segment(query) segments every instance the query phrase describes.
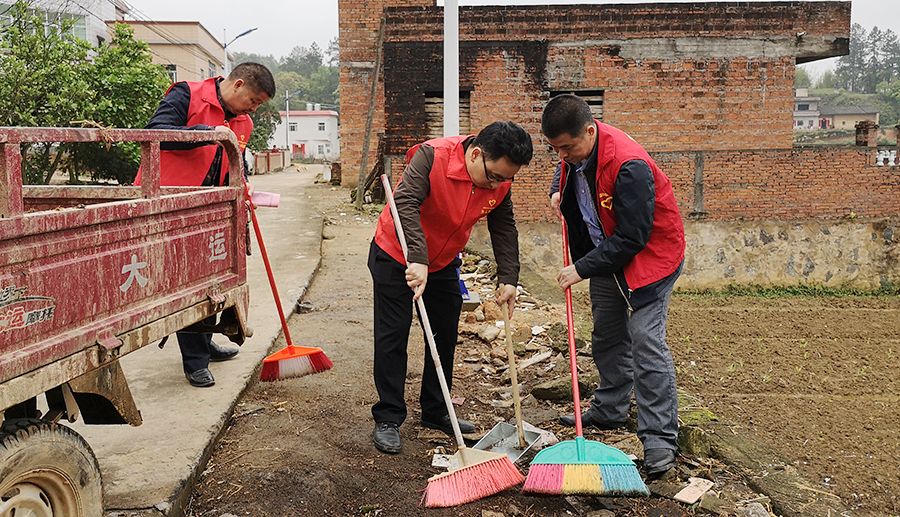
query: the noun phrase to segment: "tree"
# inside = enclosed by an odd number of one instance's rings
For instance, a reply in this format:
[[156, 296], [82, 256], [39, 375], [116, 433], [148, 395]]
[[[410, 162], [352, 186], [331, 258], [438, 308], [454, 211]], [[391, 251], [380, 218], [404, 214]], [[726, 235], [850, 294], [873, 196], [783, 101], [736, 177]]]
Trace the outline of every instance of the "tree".
[[[161, 65], [153, 64], [148, 45], [134, 38], [133, 30], [127, 24], [115, 24], [113, 31], [113, 38], [110, 44], [101, 47], [91, 67], [88, 80], [93, 96], [93, 123], [107, 127], [130, 128], [144, 127], [153, 114], [169, 83], [168, 77]], [[113, 179], [121, 183], [132, 182], [140, 161], [140, 148], [138, 144], [122, 144], [112, 147], [94, 144], [77, 145], [74, 162], [77, 166], [70, 175], [74, 179], [81, 170], [89, 171], [94, 179]]]
[[285, 110], [285, 100], [284, 96], [286, 92], [291, 95], [293, 100], [299, 102], [306, 101], [305, 97], [308, 90], [307, 80], [298, 73], [291, 71], [281, 71], [275, 75], [275, 79], [278, 99], [277, 104], [279, 110]]
[[336, 104], [338, 96], [339, 74], [339, 69], [336, 67], [321, 67], [309, 77], [307, 84], [307, 100], [311, 102], [325, 104]]
[[280, 61], [280, 70], [294, 72], [304, 77], [308, 77], [316, 70], [323, 65], [323, 54], [318, 45], [314, 42], [310, 47], [297, 46], [292, 49], [291, 53]]
[[279, 67], [278, 60], [273, 56], [268, 54], [264, 55], [253, 53], [234, 52], [233, 54], [235, 62], [235, 66], [242, 63], [251, 62], [259, 63], [267, 67], [271, 71], [273, 75], [279, 71]]
[[866, 29], [858, 24], [852, 24], [851, 31], [849, 49], [849, 54], [840, 58], [837, 65], [835, 76], [837, 86], [853, 92], [862, 92], [863, 82], [866, 66], [865, 56], [868, 37]]
[[339, 41], [337, 36], [330, 41], [325, 54], [325, 59], [327, 67], [335, 67], [339, 66]]
[[[19, 0], [5, 14], [12, 19], [0, 34], [0, 48], [7, 49], [0, 56], [0, 125], [7, 126], [69, 126], [73, 121], [88, 118], [92, 110], [91, 101], [93, 97], [88, 79], [89, 67], [87, 56], [89, 45], [71, 34], [73, 20], [60, 19], [58, 24], [46, 24], [43, 15], [29, 9], [27, 1]], [[50, 143], [22, 145], [25, 184], [47, 184], [67, 154], [67, 146]]]
[[248, 147], [252, 150], [257, 151], [261, 151], [268, 148], [268, 143], [277, 125], [281, 120], [278, 105], [276, 100], [270, 100], [259, 107], [251, 116], [254, 123], [254, 128], [248, 143]]
[[834, 71], [830, 70], [825, 70], [822, 75], [818, 77], [815, 83], [815, 88], [820, 89], [831, 89], [835, 88], [835, 76]]
[[798, 67], [795, 74], [794, 87], [797, 88], [809, 88], [812, 83], [810, 76], [808, 72], [805, 68]]

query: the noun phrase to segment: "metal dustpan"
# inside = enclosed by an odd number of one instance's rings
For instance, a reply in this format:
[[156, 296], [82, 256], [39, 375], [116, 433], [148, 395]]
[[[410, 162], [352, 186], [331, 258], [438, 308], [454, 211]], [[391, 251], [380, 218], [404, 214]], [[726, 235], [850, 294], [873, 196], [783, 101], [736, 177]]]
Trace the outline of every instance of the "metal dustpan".
[[541, 437], [540, 433], [524, 430], [525, 446], [521, 448], [517, 427], [505, 422], [500, 422], [494, 426], [491, 430], [476, 443], [473, 448], [507, 455], [514, 463], [522, 459], [528, 459], [536, 453], [535, 445], [539, 442]]
[[512, 332], [509, 322], [508, 309], [504, 306], [501, 310], [504, 318], [504, 331], [506, 335], [506, 344], [508, 356], [512, 395], [514, 402], [516, 425], [501, 422], [497, 424], [483, 437], [478, 441], [474, 447], [476, 449], [505, 454], [515, 463], [522, 458], [530, 459], [537, 449], [533, 446], [541, 439], [541, 433], [525, 429], [522, 417], [520, 396], [518, 386], [516, 361], [512, 339]]

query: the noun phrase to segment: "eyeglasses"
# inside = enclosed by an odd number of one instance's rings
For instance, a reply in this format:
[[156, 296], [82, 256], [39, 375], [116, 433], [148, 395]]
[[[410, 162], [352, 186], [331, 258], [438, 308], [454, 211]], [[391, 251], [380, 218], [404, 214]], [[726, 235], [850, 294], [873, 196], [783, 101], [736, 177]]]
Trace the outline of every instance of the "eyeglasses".
[[509, 178], [490, 172], [486, 166], [485, 155], [482, 149], [480, 154], [481, 154], [485, 176], [488, 181], [492, 183], [504, 183], [508, 182], [510, 183], [514, 181], [514, 178]]

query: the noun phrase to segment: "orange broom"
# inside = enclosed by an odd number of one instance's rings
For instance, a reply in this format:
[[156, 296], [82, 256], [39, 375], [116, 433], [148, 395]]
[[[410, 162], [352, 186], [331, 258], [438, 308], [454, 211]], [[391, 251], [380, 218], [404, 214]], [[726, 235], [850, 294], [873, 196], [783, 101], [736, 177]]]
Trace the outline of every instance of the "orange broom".
[[272, 381], [303, 376], [320, 372], [330, 369], [334, 365], [321, 348], [311, 347], [295, 346], [292, 341], [265, 246], [256, 214], [256, 206], [252, 201], [247, 183], [244, 181], [244, 192], [249, 206], [252, 223], [280, 319], [282, 330], [287, 346], [281, 350], [268, 356], [264, 359], [260, 375], [260, 381]]
[[[503, 454], [467, 448], [461, 433], [434, 339], [423, 298], [421, 296], [416, 302], [439, 382], [457, 443], [459, 448], [451, 460], [451, 471], [430, 477], [423, 497], [425, 506], [429, 508], [457, 506], [499, 493], [522, 483], [525, 479], [509, 458]], [[408, 255], [407, 245], [394, 200], [390, 184], [385, 174], [381, 179], [389, 205], [397, 235], [404, 253], [404, 258]]]

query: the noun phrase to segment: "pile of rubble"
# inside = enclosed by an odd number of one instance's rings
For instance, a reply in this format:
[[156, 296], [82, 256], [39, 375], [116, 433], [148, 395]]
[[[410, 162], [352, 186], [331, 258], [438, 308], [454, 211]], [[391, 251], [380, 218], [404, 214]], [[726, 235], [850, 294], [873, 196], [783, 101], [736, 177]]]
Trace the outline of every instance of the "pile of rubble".
[[[460, 334], [454, 371], [454, 403], [458, 405], [461, 416], [473, 420], [486, 432], [498, 422], [514, 423], [505, 338], [506, 333], [500, 308], [494, 301], [495, 271], [493, 263], [470, 255], [465, 257], [461, 276], [475, 301], [464, 306], [459, 327]], [[664, 477], [648, 485], [655, 497], [643, 499], [568, 497], [567, 502], [578, 515], [645, 515], [652, 510], [655, 515], [734, 515], [757, 517], [773, 515], [770, 500], [749, 487], [739, 472], [707, 455], [708, 451], [686, 444], [682, 448], [678, 467]], [[558, 423], [558, 416], [573, 412], [564, 307], [547, 304], [519, 286], [519, 296], [511, 331], [516, 354], [524, 421], [551, 433], [560, 440], [572, 439], [575, 431]], [[635, 434], [636, 421], [633, 413], [625, 429], [617, 431], [584, 430], [588, 439], [601, 441], [619, 449], [640, 462], [644, 450]], [[599, 380], [591, 356], [590, 343], [576, 337], [579, 388], [583, 399], [587, 399]], [[688, 435], [698, 431], [683, 425]], [[699, 405], [695, 400], [687, 404], [683, 400], [681, 406]], [[508, 511], [497, 515], [516, 515]]]

